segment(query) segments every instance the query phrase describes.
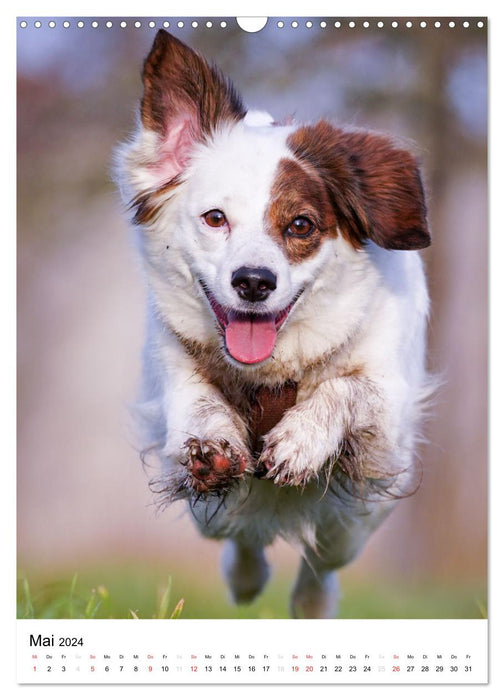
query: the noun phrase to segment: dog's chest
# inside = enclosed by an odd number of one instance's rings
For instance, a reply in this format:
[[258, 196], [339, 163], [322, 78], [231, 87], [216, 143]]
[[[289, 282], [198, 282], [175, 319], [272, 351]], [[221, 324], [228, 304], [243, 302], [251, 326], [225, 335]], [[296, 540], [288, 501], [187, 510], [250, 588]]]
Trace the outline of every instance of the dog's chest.
[[229, 404], [241, 417], [248, 429], [250, 449], [256, 456], [260, 454], [262, 447], [262, 438], [280, 422], [286, 412], [296, 404], [298, 396], [298, 383], [292, 380], [288, 380], [274, 385], [229, 381], [217, 384]]
[[297, 396], [297, 383], [290, 381], [278, 387], [273, 388], [266, 386], [262, 386], [252, 389], [250, 395], [250, 405], [249, 424], [250, 438], [253, 452], [256, 453], [260, 452], [262, 444], [262, 438], [280, 421], [287, 410], [295, 405]]
[[[208, 382], [218, 388], [232, 409], [238, 413], [248, 428], [251, 449], [256, 454], [260, 453], [262, 445], [262, 438], [278, 424], [289, 409], [313, 395], [320, 383], [338, 376], [347, 375], [349, 371], [349, 359], [346, 355], [339, 360], [332, 354], [328, 354], [312, 365], [302, 369], [298, 367], [292, 373], [286, 374], [284, 365], [274, 368], [265, 369], [263, 374], [256, 372], [246, 377], [237, 369], [221, 361], [206, 363], [204, 367], [200, 364], [199, 370]], [[206, 358], [213, 355], [205, 354]]]

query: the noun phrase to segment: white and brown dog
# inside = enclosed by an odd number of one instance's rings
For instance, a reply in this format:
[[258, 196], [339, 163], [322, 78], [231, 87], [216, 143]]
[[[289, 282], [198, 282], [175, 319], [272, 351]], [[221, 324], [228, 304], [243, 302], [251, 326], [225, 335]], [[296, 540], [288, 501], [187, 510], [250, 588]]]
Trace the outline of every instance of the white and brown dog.
[[142, 410], [148, 432], [146, 446], [156, 451], [163, 467], [156, 487], [164, 502], [185, 498], [202, 535], [228, 539], [224, 552], [224, 571], [235, 601], [247, 602], [260, 592], [269, 574], [263, 550], [278, 535], [301, 544], [304, 552], [291, 603], [294, 616], [327, 617], [335, 613], [337, 594], [335, 570], [353, 559], [399, 497], [414, 491], [413, 461], [428, 378], [424, 368], [425, 330], [429, 304], [422, 263], [417, 250], [430, 245], [422, 183], [415, 157], [379, 134], [336, 128], [324, 120], [310, 126], [275, 122], [263, 112], [247, 112], [232, 85], [197, 53], [161, 29], [144, 64], [141, 118], [137, 132], [118, 152], [118, 178], [125, 201], [133, 208], [147, 280], [149, 308]]

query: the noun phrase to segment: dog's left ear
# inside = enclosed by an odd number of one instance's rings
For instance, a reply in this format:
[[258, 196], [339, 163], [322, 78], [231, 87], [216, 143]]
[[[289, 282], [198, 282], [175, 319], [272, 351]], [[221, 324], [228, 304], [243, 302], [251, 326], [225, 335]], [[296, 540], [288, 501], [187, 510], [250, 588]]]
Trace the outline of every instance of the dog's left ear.
[[236, 121], [244, 117], [246, 112], [240, 98], [229, 81], [215, 67], [211, 66], [196, 52], [161, 28], [157, 34], [149, 54], [144, 63], [143, 74], [144, 93], [141, 104], [141, 119], [144, 127], [158, 135], [158, 151], [160, 164], [167, 180], [176, 176], [184, 169], [194, 145], [209, 136], [220, 123], [226, 121]]
[[430, 245], [431, 241], [427, 220], [425, 197], [418, 164], [411, 153], [395, 146], [387, 137], [365, 131], [346, 131], [335, 128], [327, 122], [322, 121], [312, 127], [303, 127], [291, 136], [291, 147], [296, 155], [321, 171], [342, 233], [355, 247], [361, 247], [368, 238], [385, 249], [408, 250], [421, 249]]

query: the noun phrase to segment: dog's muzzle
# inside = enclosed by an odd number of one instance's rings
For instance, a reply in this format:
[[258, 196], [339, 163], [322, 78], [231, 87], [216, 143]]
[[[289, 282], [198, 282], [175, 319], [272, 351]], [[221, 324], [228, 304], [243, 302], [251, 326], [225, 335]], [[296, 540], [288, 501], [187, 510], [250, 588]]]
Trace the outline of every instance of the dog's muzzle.
[[[209, 302], [219, 326], [220, 331], [224, 337], [226, 349], [230, 356], [241, 363], [249, 365], [257, 364], [266, 360], [272, 355], [277, 339], [277, 334], [287, 319], [292, 309], [304, 290], [299, 290], [290, 303], [285, 308], [269, 314], [261, 313], [245, 312], [222, 306], [208, 288], [201, 278], [199, 282]], [[260, 289], [261, 285], [269, 284], [268, 295], [276, 285], [276, 277], [271, 273], [272, 277], [268, 278], [264, 275], [255, 274], [253, 281], [248, 276], [249, 292], [256, 287], [256, 294], [265, 291]], [[240, 270], [262, 270], [266, 268], [240, 268]], [[246, 279], [242, 279], [244, 294]], [[237, 274], [235, 282], [240, 278]], [[257, 281], [262, 278], [262, 282]]]

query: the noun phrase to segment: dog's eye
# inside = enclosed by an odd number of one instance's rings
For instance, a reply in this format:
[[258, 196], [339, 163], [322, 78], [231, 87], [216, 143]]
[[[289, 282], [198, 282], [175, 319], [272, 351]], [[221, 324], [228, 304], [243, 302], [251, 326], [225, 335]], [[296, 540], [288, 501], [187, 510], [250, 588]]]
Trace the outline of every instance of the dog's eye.
[[300, 237], [307, 237], [313, 233], [315, 226], [308, 218], [304, 217], [296, 217], [289, 226], [286, 230], [286, 232], [288, 235]]
[[221, 227], [227, 224], [227, 219], [223, 212], [217, 209], [209, 211], [202, 215], [203, 220], [208, 226], [216, 228]]

